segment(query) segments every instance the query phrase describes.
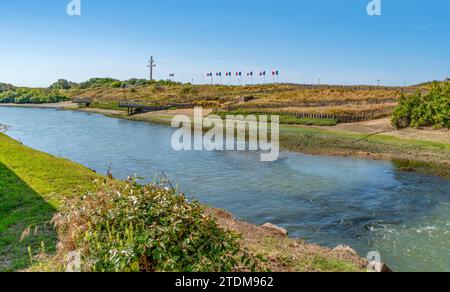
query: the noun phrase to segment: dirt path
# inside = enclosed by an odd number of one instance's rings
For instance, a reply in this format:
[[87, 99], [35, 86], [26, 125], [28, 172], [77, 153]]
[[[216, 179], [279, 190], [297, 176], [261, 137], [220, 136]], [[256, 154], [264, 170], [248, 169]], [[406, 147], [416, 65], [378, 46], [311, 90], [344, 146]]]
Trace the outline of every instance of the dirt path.
[[360, 134], [373, 134], [380, 133], [384, 135], [392, 136], [402, 138], [406, 138], [425, 141], [431, 141], [445, 143], [450, 143], [450, 130], [446, 129], [435, 130], [431, 129], [413, 129], [411, 128], [399, 130], [394, 129], [391, 124], [389, 117], [384, 119], [374, 120], [370, 121], [357, 123], [339, 124], [333, 127], [321, 127], [332, 131], [335, 130], [343, 131]]
[[102, 114], [112, 116], [127, 116], [127, 114], [125, 111], [115, 110], [106, 109], [94, 108], [83, 108], [78, 110], [85, 112]]

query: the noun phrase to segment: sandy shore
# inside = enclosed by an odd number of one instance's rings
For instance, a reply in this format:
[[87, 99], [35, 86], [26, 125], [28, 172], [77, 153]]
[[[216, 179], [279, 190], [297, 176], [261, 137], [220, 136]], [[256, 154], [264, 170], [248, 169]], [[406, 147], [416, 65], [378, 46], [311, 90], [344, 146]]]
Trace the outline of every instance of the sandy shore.
[[39, 108], [48, 108], [67, 109], [74, 109], [78, 108], [78, 106], [70, 101], [66, 101], [68, 102], [53, 103], [41, 104], [18, 104], [8, 103], [0, 104], [0, 106], [7, 107], [20, 107]]
[[412, 139], [424, 141], [430, 141], [450, 144], [450, 129], [441, 129], [437, 130], [431, 129], [414, 129], [410, 128], [399, 130], [392, 127], [391, 122], [389, 118], [374, 120], [365, 122], [355, 123], [338, 124], [337, 126], [331, 127], [321, 127], [332, 131], [335, 130], [348, 132], [358, 134], [365, 134], [369, 135], [378, 133], [384, 135], [402, 138]]

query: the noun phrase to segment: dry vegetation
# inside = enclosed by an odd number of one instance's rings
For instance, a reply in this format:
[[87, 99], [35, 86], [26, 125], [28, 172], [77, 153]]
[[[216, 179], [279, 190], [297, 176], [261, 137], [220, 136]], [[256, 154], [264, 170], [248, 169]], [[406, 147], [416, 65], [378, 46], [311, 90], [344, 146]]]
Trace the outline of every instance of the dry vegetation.
[[[169, 103], [193, 103], [209, 102], [219, 107], [228, 103], [234, 103], [237, 98], [244, 96], [250, 96], [255, 99], [247, 104], [257, 107], [276, 104], [282, 106], [290, 106], [291, 104], [316, 103], [316, 102], [333, 105], [392, 102], [400, 97], [399, 90], [388, 88], [354, 90], [356, 89], [334, 88], [310, 89], [298, 85], [278, 84], [280, 85], [230, 86], [184, 85], [179, 84], [166, 86], [156, 85], [146, 85], [126, 89], [126, 95], [128, 99], [141, 102], [162, 104]], [[118, 101], [124, 99], [124, 89], [105, 86], [101, 87], [87, 88], [86, 89], [74, 88], [63, 92], [72, 98], [77, 97], [93, 98], [100, 101]]]
[[279, 114], [291, 115], [295, 113], [307, 113], [335, 115], [350, 115], [372, 119], [391, 115], [401, 95], [402, 88], [372, 87], [315, 86], [283, 84], [245, 86], [219, 86], [176, 84], [163, 85], [153, 84], [123, 89], [105, 85], [96, 87], [82, 88], [74, 87], [68, 90], [63, 90], [63, 93], [71, 98], [90, 98], [94, 99], [93, 107], [107, 109], [118, 109], [117, 102], [126, 100], [138, 102], [149, 105], [188, 104], [192, 106], [201, 106], [205, 108], [213, 108], [225, 111], [246, 110], [256, 111], [261, 110], [269, 111], [276, 110]]

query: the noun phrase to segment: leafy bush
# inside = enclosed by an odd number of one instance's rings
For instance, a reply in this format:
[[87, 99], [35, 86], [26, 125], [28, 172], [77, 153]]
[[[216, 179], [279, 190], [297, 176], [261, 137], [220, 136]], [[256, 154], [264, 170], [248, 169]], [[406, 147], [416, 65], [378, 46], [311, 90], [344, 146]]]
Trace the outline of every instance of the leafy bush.
[[400, 102], [393, 115], [392, 123], [394, 127], [399, 128], [413, 127], [416, 128], [427, 126], [433, 126], [437, 128], [450, 127], [450, 83], [446, 83], [442, 84], [434, 83], [431, 88], [430, 91], [425, 94], [419, 91], [410, 96], [402, 95]]
[[123, 84], [121, 81], [116, 81], [112, 83], [111, 82], [111, 86], [114, 88], [121, 88]]
[[136, 86], [141, 86], [149, 84], [149, 81], [145, 79], [139, 79], [134, 78], [127, 80], [123, 81], [124, 84]]
[[68, 98], [60, 94], [56, 91], [41, 89], [19, 88], [14, 91], [7, 91], [0, 94], [0, 103], [7, 103], [28, 104], [33, 103], [31, 104], [54, 103], [68, 100]]
[[52, 84], [49, 88], [52, 89], [57, 90], [64, 89], [70, 89], [70, 88], [78, 86], [78, 84], [64, 79], [59, 79], [58, 81]]
[[170, 86], [179, 85], [182, 83], [172, 81], [170, 80], [153, 80], [152, 82], [148, 82], [148, 84], [154, 85], [165, 86]]
[[97, 87], [110, 86], [116, 82], [120, 82], [121, 81], [116, 79], [110, 78], [92, 78], [87, 81], [83, 82], [79, 84], [79, 88], [83, 88], [82, 89]]
[[15, 92], [11, 91], [7, 91], [0, 94], [0, 103], [14, 103], [17, 96], [18, 96]]
[[213, 218], [206, 215], [203, 207], [198, 202], [188, 202], [184, 197], [173, 192], [153, 185], [141, 186], [130, 180], [125, 186], [107, 183], [96, 193], [89, 194], [80, 201], [68, 202], [63, 212], [54, 218], [61, 241], [59, 251], [63, 255], [75, 250], [82, 252], [82, 271], [116, 272], [161, 271], [178, 271], [189, 272], [232, 271], [238, 268], [239, 262], [244, 263], [244, 267], [258, 269], [258, 259], [242, 251], [240, 247], [240, 237], [234, 233], [222, 230]]
[[80, 83], [78, 86], [79, 88], [84, 89], [102, 87], [108, 87], [119, 88], [123, 85], [141, 86], [150, 85], [158, 85], [162, 86], [175, 85], [180, 83], [173, 82], [169, 80], [158, 80], [160, 81], [155, 80], [151, 82], [145, 79], [141, 79], [133, 78], [128, 80], [122, 81], [116, 79], [110, 78], [92, 78], [87, 81]]
[[1, 83], [0, 84], [0, 93], [2, 93], [6, 91], [12, 91], [16, 88], [15, 87], [9, 84]]

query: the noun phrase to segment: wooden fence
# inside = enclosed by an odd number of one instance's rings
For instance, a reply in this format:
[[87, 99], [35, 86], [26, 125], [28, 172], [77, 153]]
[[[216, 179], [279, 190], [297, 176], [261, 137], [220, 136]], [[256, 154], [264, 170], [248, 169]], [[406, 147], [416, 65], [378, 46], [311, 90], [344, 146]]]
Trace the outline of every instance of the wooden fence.
[[232, 105], [226, 105], [225, 108], [229, 111], [237, 110], [242, 109], [273, 108], [279, 108], [302, 107], [313, 107], [336, 106], [354, 105], [375, 104], [394, 103], [398, 102], [399, 98], [388, 98], [384, 99], [369, 99], [365, 100], [357, 99], [342, 100], [328, 101], [304, 102], [292, 102], [288, 101], [282, 102], [273, 102], [256, 104], [252, 104], [236, 103]]
[[[245, 111], [245, 114], [264, 115], [286, 115], [301, 118], [326, 119], [332, 119], [337, 121], [340, 123], [348, 123], [361, 122], [375, 119], [389, 116], [393, 114], [393, 109], [373, 110], [362, 111], [361, 113], [355, 114], [344, 115], [334, 114], [312, 113], [301, 112], [279, 111], [270, 110], [262, 109], [255, 109], [253, 110]], [[217, 109], [213, 112], [218, 113], [221, 111]]]

